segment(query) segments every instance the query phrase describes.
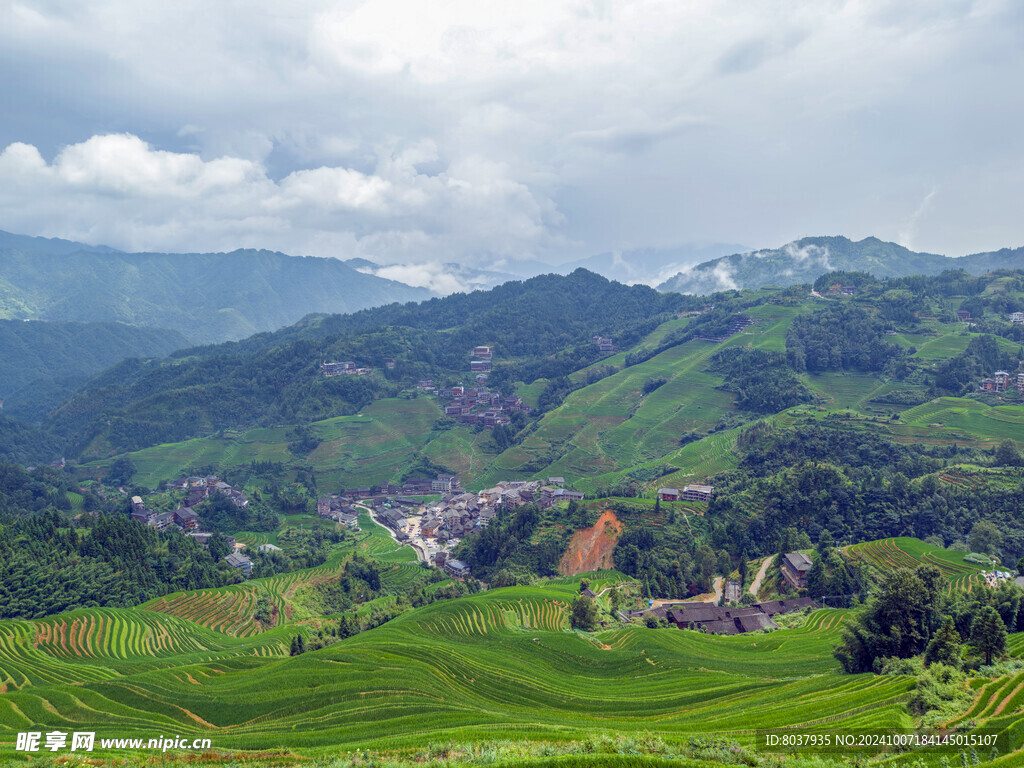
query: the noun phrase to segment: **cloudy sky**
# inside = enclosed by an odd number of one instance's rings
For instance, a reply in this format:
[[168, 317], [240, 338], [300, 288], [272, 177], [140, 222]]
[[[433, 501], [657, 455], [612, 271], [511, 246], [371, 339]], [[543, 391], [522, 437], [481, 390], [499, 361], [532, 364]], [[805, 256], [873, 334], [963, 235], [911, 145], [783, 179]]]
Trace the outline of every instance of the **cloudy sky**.
[[122, 249], [196, 251], [265, 247], [292, 253], [401, 262], [543, 259], [555, 262], [605, 251], [725, 241], [770, 248], [804, 235], [875, 236], [950, 255], [1024, 244], [1024, 6], [1017, 0], [808, 0], [670, 0], [666, 2], [414, 0], [247, 2], [100, 0], [0, 1], [0, 229], [108, 244]]

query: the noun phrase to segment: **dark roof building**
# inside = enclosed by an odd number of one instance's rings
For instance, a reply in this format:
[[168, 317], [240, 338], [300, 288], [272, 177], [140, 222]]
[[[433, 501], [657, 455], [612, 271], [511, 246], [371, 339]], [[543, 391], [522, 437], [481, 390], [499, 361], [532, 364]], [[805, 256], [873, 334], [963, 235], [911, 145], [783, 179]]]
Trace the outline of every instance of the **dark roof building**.
[[241, 553], [236, 552], [226, 556], [225, 561], [230, 565], [241, 570], [246, 576], [251, 575], [253, 564], [249, 558]]
[[806, 582], [807, 574], [812, 566], [812, 562], [805, 554], [798, 552], [792, 552], [786, 554], [781, 565], [781, 571], [784, 577], [794, 588], [799, 589], [806, 588]]

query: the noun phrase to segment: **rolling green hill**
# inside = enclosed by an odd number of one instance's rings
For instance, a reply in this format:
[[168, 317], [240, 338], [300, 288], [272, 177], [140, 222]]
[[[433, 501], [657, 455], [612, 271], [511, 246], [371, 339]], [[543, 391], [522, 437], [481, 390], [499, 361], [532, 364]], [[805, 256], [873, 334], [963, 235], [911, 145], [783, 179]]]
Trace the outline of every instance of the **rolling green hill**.
[[[296, 456], [288, 451], [291, 429], [287, 427], [263, 428], [155, 446], [126, 454], [138, 469], [134, 481], [154, 489], [160, 482], [187, 474], [188, 467], [213, 467], [222, 472], [245, 468], [253, 462], [281, 462], [287, 467], [312, 467], [320, 483], [327, 487], [344, 485], [365, 486], [399, 480], [403, 471], [421, 455], [437, 461], [450, 461], [457, 466], [465, 451], [467, 457], [476, 436], [467, 427], [436, 433], [433, 424], [444, 415], [432, 398], [420, 397], [413, 399], [385, 399], [372, 402], [358, 414], [333, 418], [312, 423], [311, 430], [321, 442], [308, 454]], [[98, 461], [80, 465], [81, 473], [101, 479], [110, 461]]]
[[[242, 639], [147, 610], [92, 609], [36, 622], [0, 622], [0, 755], [11, 755], [13, 732], [27, 728], [97, 731], [98, 736], [149, 737], [158, 731], [211, 739], [217, 750], [267, 750], [285, 742], [293, 755], [316, 755], [364, 748], [413, 759], [429, 743], [449, 743], [454, 750], [511, 740], [525, 752], [520, 764], [530, 764], [531, 744], [589, 743], [595, 752], [616, 751], [618, 741], [632, 737], [659, 741], [652, 749], [667, 755], [693, 754], [694, 737], [732, 740], [737, 749], [752, 749], [764, 733], [826, 725], [832, 731], [907, 732], [913, 724], [903, 705], [914, 678], [900, 675], [843, 675], [830, 655], [848, 611], [818, 610], [796, 629], [731, 637], [629, 626], [585, 634], [569, 630], [568, 605], [576, 592], [576, 583], [550, 582], [542, 588], [506, 588], [427, 606], [406, 613], [379, 628], [291, 659], [285, 654], [286, 640], [302, 626], [280, 627]], [[1014, 747], [1019, 748], [1018, 674], [975, 681], [980, 698], [968, 714], [988, 732], [1007, 732]]]
[[[154, 622], [150, 611], [90, 610], [39, 622], [0, 623], [0, 667], [6, 690], [0, 698], [0, 725], [16, 730], [30, 723], [47, 728], [92, 728], [121, 735], [148, 734], [154, 727], [183, 734], [210, 734], [219, 749], [267, 749], [286, 739], [292, 751], [363, 748], [402, 750], [439, 740], [495, 740], [504, 738], [563, 741], [647, 733], [678, 744], [691, 734], [730, 733], [749, 744], [757, 728], [778, 728], [818, 722], [825, 701], [835, 727], [901, 729], [910, 724], [900, 702], [910, 683], [905, 677], [840, 676], [829, 654], [844, 615], [838, 611], [819, 612], [799, 630], [721, 639], [678, 630], [614, 629], [588, 636], [569, 631], [567, 610], [575, 586], [552, 584], [544, 588], [510, 588], [435, 604], [404, 614], [380, 628], [297, 658], [283, 657], [283, 627], [243, 640], [203, 629], [184, 619]], [[10, 748], [6, 732], [0, 732], [0, 750]]]
[[[549, 410], [521, 431], [513, 445], [502, 451], [483, 433], [462, 427], [431, 429], [441, 415], [433, 398], [379, 400], [360, 409], [369, 421], [346, 416], [344, 435], [327, 421], [317, 421], [314, 429], [325, 445], [308, 456], [289, 457], [286, 426], [154, 446], [130, 454], [141, 470], [140, 481], [151, 486], [190, 465], [228, 468], [266, 459], [308, 465], [329, 485], [362, 485], [394, 480], [401, 469], [422, 457], [459, 473], [469, 487], [479, 488], [503, 479], [563, 476], [588, 493], [637, 484], [646, 489], [704, 481], [737, 467], [743, 452], [735, 445], [744, 425], [765, 419], [785, 430], [801, 424], [824, 423], [837, 428], [872, 432], [897, 443], [989, 450], [1008, 437], [1024, 445], [1014, 398], [936, 397], [935, 372], [949, 361], [963, 358], [974, 344], [985, 340], [1014, 361], [1020, 346], [1008, 339], [968, 328], [946, 309], [963, 299], [920, 292], [918, 316], [887, 321], [889, 285], [882, 283], [853, 300], [774, 291], [723, 298], [723, 307], [735, 306], [753, 323], [721, 342], [698, 339], [708, 313], [668, 317], [621, 351], [581, 366], [563, 380], [562, 399], [549, 400]], [[903, 371], [834, 368], [797, 374], [812, 402], [774, 414], [744, 410], [737, 405], [737, 387], [714, 362], [724, 354], [786, 354], [793, 321], [845, 306], [864, 307], [889, 334], [878, 336], [883, 350], [907, 350]], [[304, 398], [324, 387], [305, 359], [286, 385], [302, 385]], [[559, 380], [540, 377], [528, 385], [518, 381], [517, 388], [535, 406]], [[187, 371], [164, 365], [140, 376], [140, 391], [151, 391], [158, 379]], [[528, 357], [510, 362], [504, 379], [542, 371]], [[257, 367], [281, 366], [281, 352], [256, 353]], [[107, 432], [93, 442], [89, 454], [111, 453]], [[391, 394], [412, 381], [397, 375], [385, 380]], [[144, 415], [165, 393], [131, 408]], [[513, 343], [525, 346], [537, 335], [519, 332]], [[103, 397], [116, 400], [125, 390], [108, 387]], [[70, 415], [82, 411], [88, 401], [66, 405]], [[203, 358], [206, 367], [225, 365], [221, 358]], [[382, 337], [369, 330], [366, 343], [379, 344]], [[403, 413], [423, 414], [403, 425]], [[380, 430], [400, 436], [397, 442], [382, 437]], [[324, 323], [356, 323], [354, 316]], [[486, 331], [460, 332], [467, 340]], [[765, 388], [765, 383], [754, 376], [751, 386]], [[448, 349], [461, 352], [464, 346], [448, 343]], [[288, 342], [294, 350], [309, 340]], [[413, 368], [409, 371], [424, 374], [431, 368]], [[243, 374], [251, 363], [235, 366]], [[180, 378], [195, 378], [194, 368]], [[983, 280], [973, 289], [988, 290]], [[500, 310], [491, 322], [498, 328]], [[447, 344], [439, 335], [432, 344]]]
[[[51, 414], [46, 426], [68, 440], [73, 454], [91, 458], [233, 429], [302, 423], [356, 413], [374, 401], [412, 389], [420, 378], [435, 378], [437, 383], [475, 382], [469, 370], [469, 352], [476, 344], [492, 344], [495, 357], [488, 384], [497, 388], [543, 377], [564, 376], [603, 357], [591, 338], [596, 334], [612, 335], [624, 346], [631, 346], [683, 304], [683, 297], [662, 295], [647, 286], [622, 286], [580, 269], [568, 276], [544, 276], [482, 292], [452, 296], [402, 308], [389, 307], [343, 316], [312, 319], [277, 333], [254, 337], [243, 343], [184, 350], [165, 360], [129, 361], [103, 373]], [[324, 378], [319, 367], [324, 360], [351, 360], [374, 369], [371, 375]], [[385, 368], [385, 357], [393, 360], [394, 368]]]

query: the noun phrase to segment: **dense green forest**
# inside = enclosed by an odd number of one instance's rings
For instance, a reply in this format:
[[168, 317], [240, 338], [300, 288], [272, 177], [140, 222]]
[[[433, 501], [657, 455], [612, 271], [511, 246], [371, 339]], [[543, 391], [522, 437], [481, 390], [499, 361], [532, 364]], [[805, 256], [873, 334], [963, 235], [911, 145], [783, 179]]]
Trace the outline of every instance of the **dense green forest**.
[[41, 469], [30, 473], [13, 464], [0, 464], [0, 618], [27, 618], [40, 617], [80, 607], [124, 607], [136, 605], [160, 595], [179, 590], [220, 586], [237, 581], [240, 577], [224, 564], [219, 564], [190, 537], [177, 533], [160, 533], [128, 518], [126, 500], [108, 503], [86, 491], [81, 508], [94, 512], [71, 519], [68, 478], [58, 469]]
[[63, 442], [53, 437], [50, 433], [26, 423], [0, 415], [0, 461], [14, 462], [28, 465], [40, 463], [47, 463], [58, 460], [63, 452]]
[[34, 422], [41, 421], [48, 412], [68, 398], [91, 377], [125, 359], [132, 357], [162, 357], [188, 344], [186, 338], [178, 332], [164, 329], [138, 327], [117, 323], [59, 323], [55, 322], [0, 320], [0, 395], [5, 413], [13, 417]]

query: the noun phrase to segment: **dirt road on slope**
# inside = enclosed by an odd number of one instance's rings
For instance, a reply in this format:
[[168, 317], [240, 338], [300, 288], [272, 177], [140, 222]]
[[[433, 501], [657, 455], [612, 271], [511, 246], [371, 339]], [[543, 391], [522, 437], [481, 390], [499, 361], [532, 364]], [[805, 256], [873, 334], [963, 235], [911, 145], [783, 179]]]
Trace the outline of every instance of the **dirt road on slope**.
[[713, 581], [714, 597], [714, 602], [720, 606], [723, 594], [724, 577], [718, 577]]
[[771, 563], [776, 555], [772, 555], [764, 559], [758, 572], [754, 580], [749, 587], [749, 593], [756, 597], [757, 597], [763, 580]]

